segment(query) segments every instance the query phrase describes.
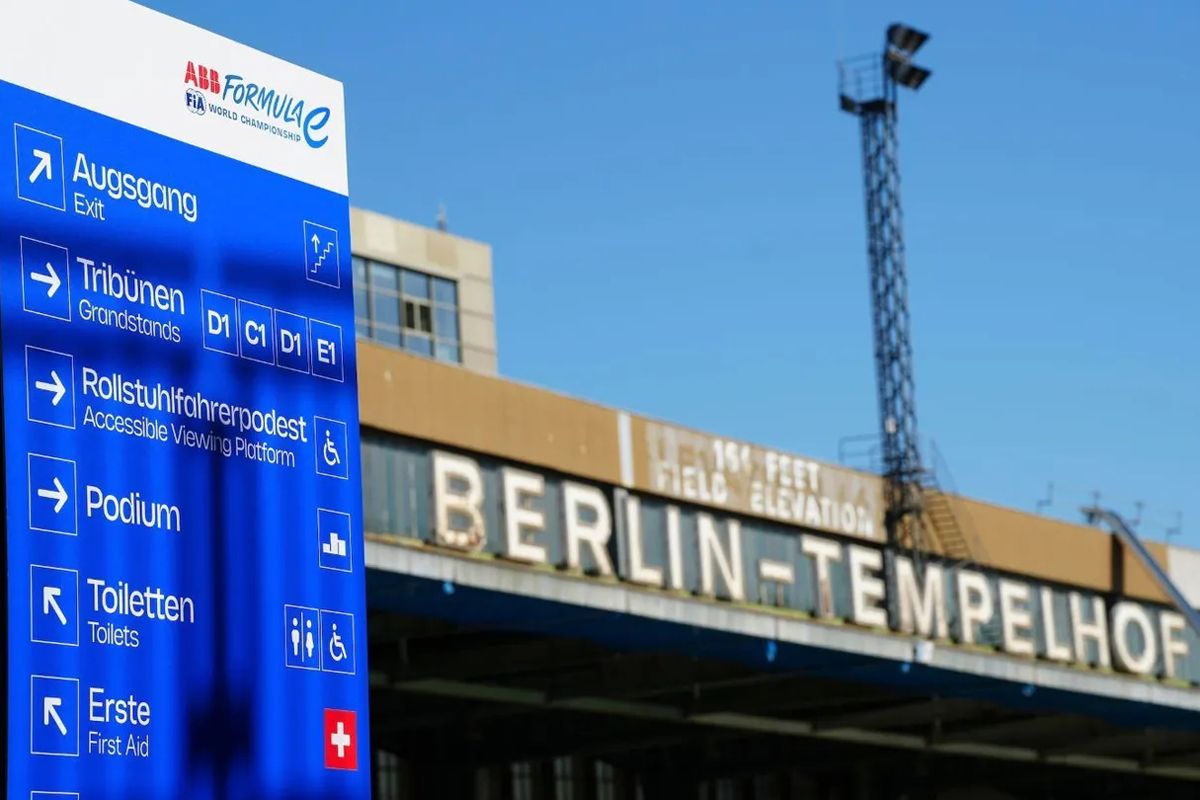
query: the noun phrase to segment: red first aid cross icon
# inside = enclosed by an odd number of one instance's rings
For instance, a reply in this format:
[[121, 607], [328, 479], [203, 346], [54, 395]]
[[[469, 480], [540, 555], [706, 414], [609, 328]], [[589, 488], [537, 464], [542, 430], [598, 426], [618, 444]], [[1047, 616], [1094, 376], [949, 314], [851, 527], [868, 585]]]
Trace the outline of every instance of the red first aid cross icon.
[[346, 710], [324, 709], [324, 739], [325, 765], [326, 769], [357, 770], [357, 749], [356, 712]]

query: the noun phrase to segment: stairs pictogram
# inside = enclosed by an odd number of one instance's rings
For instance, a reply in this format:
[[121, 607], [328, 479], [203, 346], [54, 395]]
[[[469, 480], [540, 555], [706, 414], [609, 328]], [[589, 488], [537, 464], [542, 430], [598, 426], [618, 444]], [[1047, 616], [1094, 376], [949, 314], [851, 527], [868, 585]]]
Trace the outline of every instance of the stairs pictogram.
[[326, 245], [323, 251], [314, 263], [311, 270], [314, 275], [317, 272], [334, 247], [334, 242], [330, 241]]

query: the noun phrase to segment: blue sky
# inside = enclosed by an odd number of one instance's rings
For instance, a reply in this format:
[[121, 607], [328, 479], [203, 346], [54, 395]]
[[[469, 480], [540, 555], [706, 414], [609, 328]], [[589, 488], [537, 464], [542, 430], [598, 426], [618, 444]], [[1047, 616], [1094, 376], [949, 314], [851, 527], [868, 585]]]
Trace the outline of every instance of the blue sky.
[[[445, 202], [453, 232], [493, 244], [502, 374], [585, 398], [832, 460], [841, 437], [877, 429], [857, 123], [836, 110], [835, 60], [876, 49], [899, 4], [878, 2], [438, 2], [339, 3], [152, 0], [149, 5], [343, 80], [347, 86], [352, 203], [427, 224]], [[921, 93], [901, 100], [901, 151], [921, 432], [935, 437], [963, 493], [1029, 510], [1055, 481], [1054, 513], [1067, 517], [1097, 489], [1105, 503], [1133, 516], [1135, 500], [1146, 503], [1142, 533], [1158, 538], [1183, 514], [1183, 541], [1200, 547], [1200, 432], [1198, 211], [1200, 106], [1193, 44], [1200, 38], [1200, 5], [1179, 0], [1159, 3], [905, 3], [903, 19], [934, 34], [920, 57], [935, 73]]]

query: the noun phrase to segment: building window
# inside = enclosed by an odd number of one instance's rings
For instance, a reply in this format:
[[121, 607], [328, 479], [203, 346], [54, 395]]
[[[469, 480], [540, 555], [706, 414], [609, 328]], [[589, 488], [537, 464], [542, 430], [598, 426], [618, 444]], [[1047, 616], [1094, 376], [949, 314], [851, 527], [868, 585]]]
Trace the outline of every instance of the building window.
[[427, 274], [419, 271], [357, 257], [353, 258], [356, 329], [358, 335], [423, 356], [454, 363], [462, 363], [457, 286], [455, 281]]
[[375, 789], [374, 797], [378, 800], [400, 800], [400, 759], [396, 754], [381, 750], [375, 751], [376, 759], [376, 779], [374, 783]]
[[511, 765], [512, 788], [512, 800], [533, 800], [533, 770], [530, 762], [518, 762]]
[[573, 762], [570, 756], [556, 757], [553, 762], [555, 793], [555, 800], [574, 800], [573, 769]]
[[614, 770], [613, 765], [597, 760], [594, 764], [596, 790], [595, 791], [595, 800], [616, 800], [616, 787]]
[[754, 800], [778, 800], [782, 797], [781, 782], [776, 774], [757, 774], [754, 778]]

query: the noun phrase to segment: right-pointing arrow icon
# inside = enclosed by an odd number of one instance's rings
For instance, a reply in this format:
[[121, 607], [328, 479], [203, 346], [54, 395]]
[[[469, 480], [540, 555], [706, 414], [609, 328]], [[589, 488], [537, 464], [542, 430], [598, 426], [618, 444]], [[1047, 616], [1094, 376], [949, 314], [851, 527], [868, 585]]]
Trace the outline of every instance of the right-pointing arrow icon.
[[52, 263], [46, 261], [45, 265], [46, 273], [33, 272], [29, 275], [33, 281], [48, 285], [48, 297], [53, 298], [60, 287], [62, 282]]
[[69, 498], [68, 494], [58, 477], [53, 477], [54, 489], [39, 488], [37, 491], [38, 496], [42, 498], [56, 500], [54, 508], [55, 513], [59, 513], [67, 502]]
[[66, 626], [68, 622], [66, 617], [58, 602], [57, 598], [62, 595], [62, 589], [58, 586], [43, 586], [43, 614], [48, 614], [52, 611], [59, 620], [62, 625]]
[[29, 182], [33, 184], [40, 176], [44, 174], [48, 180], [53, 180], [51, 161], [51, 156], [49, 152], [36, 148], [31, 151], [38, 162], [34, 169], [29, 176]]
[[48, 726], [53, 722], [63, 736], [67, 736], [67, 729], [58, 711], [64, 702], [60, 697], [45, 696], [43, 699], [43, 725]]
[[50, 374], [51, 376], [51, 381], [35, 381], [34, 385], [36, 389], [48, 392], [53, 395], [52, 401], [52, 405], [57, 406], [61, 401], [65, 393], [65, 387], [58, 375], [56, 371], [52, 370]]

